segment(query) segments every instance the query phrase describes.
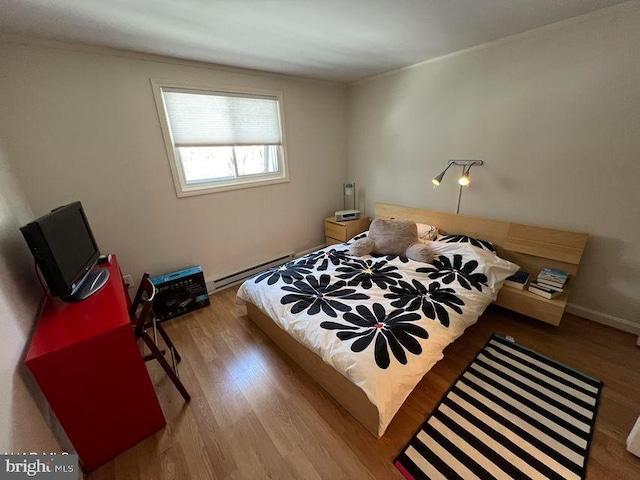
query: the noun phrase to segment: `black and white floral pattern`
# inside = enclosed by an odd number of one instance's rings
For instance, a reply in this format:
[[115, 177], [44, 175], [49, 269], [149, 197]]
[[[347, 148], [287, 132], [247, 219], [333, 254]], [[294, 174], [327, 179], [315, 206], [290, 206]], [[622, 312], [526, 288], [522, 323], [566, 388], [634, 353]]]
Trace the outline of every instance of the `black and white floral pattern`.
[[364, 305], [357, 305], [355, 313], [344, 313], [343, 318], [347, 324], [332, 322], [323, 322], [319, 325], [326, 330], [338, 330], [337, 337], [341, 340], [346, 341], [356, 339], [351, 345], [351, 351], [356, 352], [363, 352], [373, 341], [374, 345], [374, 355], [376, 363], [381, 369], [387, 369], [390, 364], [389, 349], [397, 361], [403, 365], [407, 365], [407, 356], [405, 350], [415, 355], [422, 353], [422, 347], [416, 338], [428, 339], [428, 331], [412, 322], [420, 321], [420, 315], [399, 309], [393, 310], [387, 313], [383, 305], [379, 303], [374, 303], [371, 308]]
[[394, 300], [391, 305], [397, 308], [406, 308], [407, 311], [415, 311], [420, 309], [425, 316], [433, 320], [438, 319], [443, 326], [449, 327], [450, 323], [448, 308], [458, 313], [462, 313], [463, 300], [457, 296], [455, 290], [448, 288], [443, 288], [439, 282], [432, 282], [426, 285], [413, 278], [411, 283], [400, 281], [398, 286], [390, 286], [391, 293], [385, 294], [385, 298]]
[[463, 264], [463, 257], [459, 254], [455, 254], [452, 261], [446, 256], [439, 256], [430, 266], [417, 268], [416, 272], [423, 273], [427, 273], [430, 279], [440, 280], [447, 285], [455, 281], [468, 291], [474, 288], [481, 292], [483, 287], [487, 287], [488, 279], [484, 273], [476, 272], [480, 264], [475, 260], [471, 260]]
[[485, 240], [478, 239], [464, 235], [450, 234], [452, 235], [441, 235], [437, 237], [437, 241], [449, 243], [468, 243], [478, 248], [490, 251], [495, 253], [495, 249], [494, 245], [490, 242]]
[[328, 250], [321, 250], [303, 257], [304, 261], [309, 265], [314, 266], [319, 271], [326, 271], [330, 265], [338, 266], [342, 263], [355, 257], [350, 256], [349, 250], [340, 250], [333, 248]]
[[300, 280], [293, 283], [293, 286], [283, 286], [281, 289], [290, 293], [281, 297], [281, 303], [285, 305], [293, 303], [291, 312], [295, 314], [305, 311], [309, 315], [316, 315], [321, 311], [333, 318], [337, 317], [336, 310], [342, 312], [349, 312], [352, 308], [349, 304], [342, 302], [345, 300], [353, 301], [358, 300], [367, 300], [369, 297], [365, 294], [356, 292], [356, 290], [351, 288], [346, 288], [346, 282], [340, 280], [331, 284], [331, 276], [324, 274], [317, 279], [312, 275], [307, 275], [304, 280]]
[[259, 283], [266, 279], [268, 285], [273, 285], [281, 279], [285, 284], [291, 284], [296, 280], [301, 280], [304, 276], [312, 272], [313, 265], [309, 265], [304, 261], [293, 262], [289, 262], [278, 267], [272, 268], [258, 275], [255, 279], [255, 283]]
[[[334, 245], [300, 260], [258, 275], [238, 288], [238, 299], [251, 303], [267, 315], [277, 325], [360, 388], [379, 412], [379, 436], [383, 432], [411, 390], [423, 376], [442, 356], [443, 349], [470, 326], [493, 300], [502, 281], [517, 270], [518, 266], [463, 243], [441, 243], [433, 247], [438, 255], [448, 257], [449, 264], [441, 257], [435, 265], [421, 264], [397, 258], [348, 257], [348, 245]], [[484, 279], [476, 274], [488, 275], [485, 288]], [[430, 271], [415, 272], [419, 266]], [[459, 263], [454, 255], [462, 255]]]
[[397, 272], [398, 268], [385, 260], [367, 259], [360, 259], [354, 258], [336, 269], [338, 278], [348, 280], [348, 285], [352, 286], [359, 285], [366, 289], [371, 289], [374, 284], [381, 289], [387, 289], [388, 285], [393, 285], [397, 284], [398, 279], [402, 278], [401, 274]]
[[353, 237], [352, 241], [356, 241], [362, 239], [362, 238], [366, 238], [368, 235], [368, 231], [359, 234]]
[[399, 261], [403, 263], [408, 263], [409, 259], [405, 256], [401, 255], [400, 256], [392, 255], [388, 255], [376, 254], [374, 253], [370, 255], [375, 258], [384, 258], [388, 261], [392, 261], [397, 259]]

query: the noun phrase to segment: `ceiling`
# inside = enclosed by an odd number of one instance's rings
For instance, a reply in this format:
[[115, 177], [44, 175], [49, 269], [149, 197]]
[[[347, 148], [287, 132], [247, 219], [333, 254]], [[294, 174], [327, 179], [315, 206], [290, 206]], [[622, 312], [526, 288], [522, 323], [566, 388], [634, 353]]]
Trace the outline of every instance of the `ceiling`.
[[618, 0], [0, 0], [0, 31], [24, 34], [227, 65], [343, 82], [351, 82], [593, 11], [623, 2]]

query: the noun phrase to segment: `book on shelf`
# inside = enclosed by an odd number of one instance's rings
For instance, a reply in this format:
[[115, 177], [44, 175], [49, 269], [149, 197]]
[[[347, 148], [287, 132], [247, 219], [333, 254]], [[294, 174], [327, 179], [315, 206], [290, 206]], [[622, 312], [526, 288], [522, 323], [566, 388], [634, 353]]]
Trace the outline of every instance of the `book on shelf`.
[[535, 282], [531, 282], [528, 288], [529, 291], [535, 294], [543, 297], [548, 299], [552, 299], [560, 295], [561, 295], [562, 291], [554, 290], [543, 286]]
[[560, 292], [564, 291], [565, 284], [561, 284], [556, 282], [548, 281], [543, 279], [537, 278], [536, 283], [546, 288], [552, 289]]
[[552, 289], [562, 291], [567, 283], [569, 277], [569, 273], [563, 270], [548, 268], [544, 268], [546, 269], [541, 270], [537, 277], [536, 282], [544, 287]]
[[520, 270], [514, 274], [504, 280], [504, 285], [517, 289], [524, 290], [525, 287], [528, 281], [530, 276], [527, 272]]
[[567, 280], [569, 276], [568, 272], [556, 269], [544, 268], [546, 269], [541, 270], [537, 277], [544, 278], [555, 281], [562, 282]]
[[563, 278], [567, 278], [569, 275], [569, 273], [565, 271], [559, 269], [547, 268], [543, 268], [545, 269], [541, 270], [540, 275], [547, 275], [559, 277]]
[[568, 277], [562, 278], [546, 276], [547, 275], [538, 275], [537, 279], [542, 280], [552, 283], [555, 283], [560, 285], [564, 285], [568, 279]]

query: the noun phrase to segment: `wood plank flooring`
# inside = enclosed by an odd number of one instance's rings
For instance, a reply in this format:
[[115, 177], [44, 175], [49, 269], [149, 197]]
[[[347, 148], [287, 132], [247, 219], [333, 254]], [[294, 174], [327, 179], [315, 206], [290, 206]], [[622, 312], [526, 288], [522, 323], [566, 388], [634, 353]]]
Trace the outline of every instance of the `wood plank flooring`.
[[271, 343], [247, 318], [245, 308], [235, 305], [235, 288], [212, 295], [211, 306], [167, 323], [166, 328], [183, 357], [180, 367], [181, 378], [192, 395], [192, 401], [187, 406], [169, 380], [155, 364], [148, 364], [168, 424], [165, 428], [92, 473], [89, 478], [94, 480], [151, 479], [339, 479], [403, 479], [392, 465], [392, 460], [432, 410], [441, 397], [493, 332], [514, 337], [519, 343], [605, 381], [587, 472], [588, 479], [640, 479], [640, 459], [625, 451], [625, 440], [640, 412], [640, 348], [635, 347], [635, 336], [567, 314], [558, 328], [492, 306], [458, 341], [446, 349], [445, 356], [423, 379], [406, 401], [381, 440], [376, 440], [308, 376]]

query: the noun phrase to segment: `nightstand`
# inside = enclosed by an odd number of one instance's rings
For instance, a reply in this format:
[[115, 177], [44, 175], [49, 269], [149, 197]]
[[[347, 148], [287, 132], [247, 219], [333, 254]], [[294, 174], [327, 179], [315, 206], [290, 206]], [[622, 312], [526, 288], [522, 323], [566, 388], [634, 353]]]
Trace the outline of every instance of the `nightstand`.
[[370, 222], [369, 217], [364, 217], [359, 219], [347, 221], [336, 221], [335, 216], [326, 218], [325, 223], [325, 235], [327, 245], [342, 243], [346, 242], [356, 235], [369, 229]]

